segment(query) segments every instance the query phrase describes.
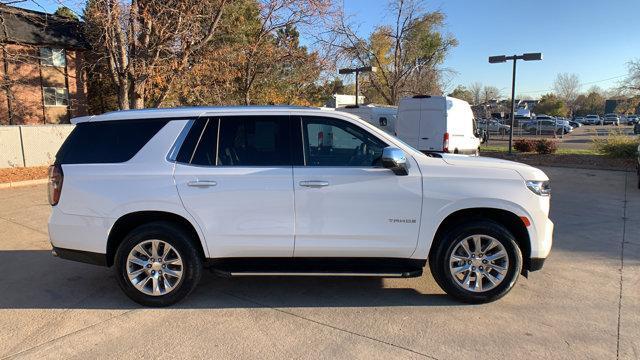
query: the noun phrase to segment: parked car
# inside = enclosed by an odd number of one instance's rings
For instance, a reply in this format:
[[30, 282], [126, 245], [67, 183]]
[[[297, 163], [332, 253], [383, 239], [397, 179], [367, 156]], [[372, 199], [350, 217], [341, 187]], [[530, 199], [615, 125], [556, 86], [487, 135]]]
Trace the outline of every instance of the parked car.
[[48, 226], [53, 254], [62, 258], [112, 267], [118, 284], [131, 299], [146, 306], [166, 306], [180, 301], [198, 285], [204, 265], [225, 276], [257, 276], [262, 275], [420, 277], [427, 262], [437, 283], [453, 297], [465, 302], [482, 303], [496, 300], [510, 292], [520, 274], [540, 269], [551, 249], [553, 224], [548, 218], [550, 186], [546, 173], [530, 166], [503, 160], [441, 153], [426, 155], [352, 114], [301, 107], [230, 107], [166, 109], [122, 111], [74, 119], [75, 127], [58, 152], [49, 172], [49, 203], [53, 206]]
[[553, 119], [547, 119], [543, 120], [535, 120], [525, 124], [522, 128], [526, 131], [533, 134], [542, 134], [547, 133], [566, 134], [572, 132], [573, 128], [569, 125], [564, 124]]
[[594, 125], [603, 125], [602, 119], [601, 119], [599, 115], [587, 115], [585, 118], [585, 124]]
[[574, 128], [578, 128], [584, 125], [580, 122], [573, 120], [568, 120], [569, 125]]
[[627, 121], [627, 125], [633, 125], [638, 123], [639, 121], [640, 123], [640, 116], [636, 115], [629, 115], [626, 117]]
[[609, 124], [617, 126], [621, 125], [620, 124], [620, 117], [616, 114], [605, 114], [605, 115], [603, 119], [603, 124], [605, 125]]
[[504, 135], [509, 133], [512, 128], [508, 125], [503, 124], [496, 120], [492, 119], [489, 120], [483, 119], [477, 121], [477, 127], [481, 129], [487, 130], [491, 133], [496, 133]]
[[640, 122], [639, 122], [635, 124], [633, 130], [635, 135], [636, 134], [640, 134]]
[[573, 121], [581, 124], [585, 124], [586, 123], [586, 119], [583, 117], [575, 117], [574, 116]]

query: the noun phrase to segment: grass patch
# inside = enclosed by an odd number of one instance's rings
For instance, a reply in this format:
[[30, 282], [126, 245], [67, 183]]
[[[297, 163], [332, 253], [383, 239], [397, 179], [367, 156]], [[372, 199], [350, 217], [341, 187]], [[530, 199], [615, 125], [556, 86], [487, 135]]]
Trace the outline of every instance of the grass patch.
[[[566, 155], [604, 155], [593, 149], [574, 149], [558, 148], [555, 154]], [[499, 146], [496, 145], [492, 146], [480, 146], [480, 152], [495, 152], [504, 153], [508, 152], [508, 148], [505, 146]], [[517, 150], [513, 152], [518, 153]]]

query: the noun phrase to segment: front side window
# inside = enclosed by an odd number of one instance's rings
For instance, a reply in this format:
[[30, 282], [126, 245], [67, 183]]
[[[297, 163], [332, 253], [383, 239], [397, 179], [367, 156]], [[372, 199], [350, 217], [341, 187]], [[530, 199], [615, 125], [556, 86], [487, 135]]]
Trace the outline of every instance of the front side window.
[[68, 91], [66, 88], [44, 87], [43, 89], [44, 103], [45, 106], [68, 106]]
[[63, 67], [66, 66], [65, 51], [64, 49], [50, 48], [40, 48], [41, 64], [47, 66]]
[[386, 144], [363, 129], [347, 122], [335, 119], [315, 117], [303, 117], [303, 132], [305, 163], [308, 166], [332, 166], [371, 167], [380, 165], [382, 152]]

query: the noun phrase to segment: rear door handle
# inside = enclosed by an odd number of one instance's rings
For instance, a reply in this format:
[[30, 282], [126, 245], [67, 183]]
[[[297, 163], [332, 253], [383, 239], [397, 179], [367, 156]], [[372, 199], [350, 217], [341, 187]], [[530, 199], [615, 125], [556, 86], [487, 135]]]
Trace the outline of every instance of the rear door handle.
[[421, 139], [426, 140], [430, 139], [427, 137], [422, 137]]
[[325, 181], [301, 181], [300, 180], [299, 185], [305, 187], [318, 188], [325, 187], [329, 185], [329, 182]]
[[194, 181], [190, 181], [186, 184], [189, 186], [194, 187], [207, 187], [216, 186], [217, 184], [217, 182], [216, 181], [206, 180], [196, 180]]

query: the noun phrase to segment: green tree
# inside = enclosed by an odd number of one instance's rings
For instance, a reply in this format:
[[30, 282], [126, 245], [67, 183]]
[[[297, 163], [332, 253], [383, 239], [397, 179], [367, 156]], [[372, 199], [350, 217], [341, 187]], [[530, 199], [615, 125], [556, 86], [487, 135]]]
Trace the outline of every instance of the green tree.
[[69, 8], [65, 6], [61, 6], [57, 8], [57, 9], [54, 13], [55, 15], [72, 20], [79, 20], [79, 19], [75, 12], [74, 12]]
[[460, 99], [466, 101], [471, 104], [473, 104], [474, 100], [473, 94], [468, 90], [465, 86], [459, 85], [450, 93], [447, 95], [449, 96]]
[[598, 89], [593, 89], [586, 95], [579, 95], [576, 99], [574, 103], [575, 112], [574, 115], [584, 116], [591, 114], [603, 114], [604, 112], [605, 98]]
[[553, 116], [566, 116], [568, 112], [568, 109], [565, 102], [559, 98], [554, 94], [546, 94], [541, 97], [540, 102], [536, 105], [534, 109], [535, 113], [540, 114], [545, 114]]

